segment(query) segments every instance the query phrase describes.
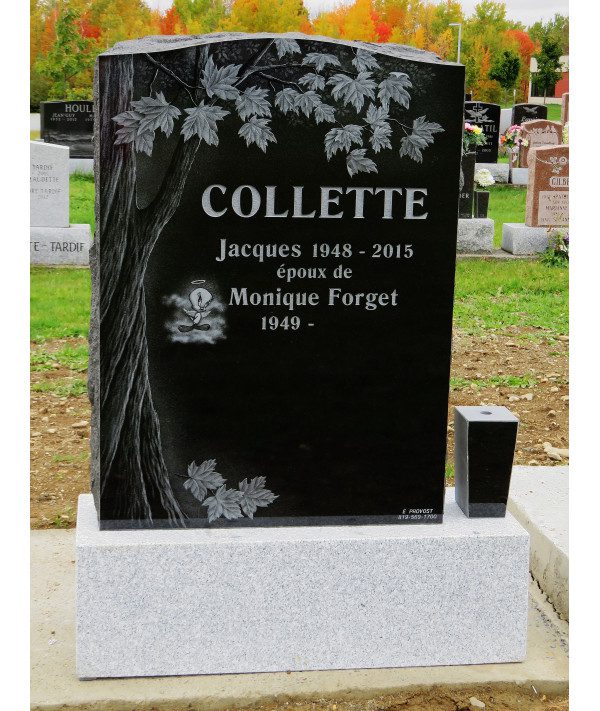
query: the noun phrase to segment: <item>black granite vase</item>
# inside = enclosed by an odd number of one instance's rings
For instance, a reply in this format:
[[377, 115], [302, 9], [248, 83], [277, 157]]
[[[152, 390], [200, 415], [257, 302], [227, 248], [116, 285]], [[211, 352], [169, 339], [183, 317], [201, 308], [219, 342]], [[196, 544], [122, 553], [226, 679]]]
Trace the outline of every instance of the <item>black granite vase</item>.
[[474, 213], [476, 218], [487, 218], [488, 214], [490, 191], [477, 191], [477, 189], [474, 193]]
[[519, 419], [505, 407], [497, 406], [466, 407], [455, 407], [454, 427], [455, 431], [455, 500], [467, 517], [505, 517]]

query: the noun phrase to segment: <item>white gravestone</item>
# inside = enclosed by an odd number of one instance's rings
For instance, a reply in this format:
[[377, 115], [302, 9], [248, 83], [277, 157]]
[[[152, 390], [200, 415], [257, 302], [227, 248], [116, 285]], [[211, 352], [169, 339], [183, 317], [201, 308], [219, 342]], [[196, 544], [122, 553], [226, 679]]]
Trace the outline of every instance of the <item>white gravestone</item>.
[[87, 266], [89, 262], [89, 251], [91, 240], [90, 226], [86, 224], [69, 224], [69, 148], [62, 146], [33, 141], [30, 145], [30, 263], [42, 265], [66, 265]]
[[30, 226], [57, 227], [69, 227], [69, 147], [48, 144], [32, 140], [30, 144]]

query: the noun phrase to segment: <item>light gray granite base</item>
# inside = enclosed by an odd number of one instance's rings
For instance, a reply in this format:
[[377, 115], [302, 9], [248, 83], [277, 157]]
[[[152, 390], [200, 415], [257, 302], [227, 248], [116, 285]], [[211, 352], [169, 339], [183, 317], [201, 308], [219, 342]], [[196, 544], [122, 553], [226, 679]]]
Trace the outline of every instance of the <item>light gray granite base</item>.
[[94, 171], [94, 160], [91, 158], [69, 158], [69, 174], [77, 173], [89, 175], [93, 175]]
[[526, 652], [529, 536], [513, 518], [467, 519], [454, 502], [454, 490], [447, 489], [444, 524], [277, 528], [99, 531], [92, 495], [80, 495], [76, 534], [77, 582], [77, 673], [80, 678], [179, 675], [476, 664], [523, 661]]
[[509, 177], [509, 163], [476, 163], [475, 170], [486, 169], [490, 171], [496, 183], [507, 184]]
[[527, 186], [528, 182], [529, 168], [512, 168], [511, 183], [514, 185], [518, 185]]
[[74, 224], [64, 228], [46, 227], [30, 227], [30, 263], [40, 265], [66, 265], [89, 266], [89, 251], [91, 243], [91, 232], [89, 224]]
[[494, 228], [494, 221], [489, 218], [459, 218], [458, 222], [457, 243], [457, 253], [491, 253], [493, 250]]
[[547, 227], [530, 227], [522, 223], [504, 223], [502, 231], [502, 243], [501, 245], [503, 250], [516, 255], [524, 255], [542, 253], [548, 248], [552, 234]]

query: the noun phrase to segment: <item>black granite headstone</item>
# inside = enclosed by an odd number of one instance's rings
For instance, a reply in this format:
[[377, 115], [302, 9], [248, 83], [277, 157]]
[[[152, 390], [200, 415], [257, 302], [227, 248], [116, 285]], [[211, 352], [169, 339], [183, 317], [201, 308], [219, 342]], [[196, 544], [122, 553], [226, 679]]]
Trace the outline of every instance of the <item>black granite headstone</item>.
[[479, 163], [496, 163], [498, 158], [500, 117], [501, 107], [497, 104], [478, 102], [465, 102], [465, 120], [474, 125], [481, 126], [486, 138], [486, 143], [476, 147], [476, 161]]
[[99, 156], [96, 167], [99, 198], [95, 247], [90, 373], [94, 407], [92, 483], [101, 527], [405, 523], [441, 522], [443, 510], [446, 430], [465, 68], [412, 48], [338, 41], [297, 34], [277, 36], [260, 34], [148, 39], [122, 43], [98, 59]]
[[501, 517], [505, 515], [512, 469], [519, 420], [506, 408], [501, 406], [465, 406], [455, 408], [454, 428], [455, 436], [455, 499], [467, 517]]
[[520, 103], [513, 106], [511, 118], [511, 125], [519, 125], [526, 121], [538, 119], [547, 119], [547, 106], [539, 104], [534, 104]]
[[473, 217], [474, 185], [474, 179], [476, 159], [475, 150], [462, 155], [461, 166], [461, 171], [459, 187], [459, 218], [467, 219]]
[[93, 126], [94, 118], [92, 101], [49, 101], [40, 103], [40, 136], [45, 142], [63, 145], [70, 147], [70, 158], [93, 158]]

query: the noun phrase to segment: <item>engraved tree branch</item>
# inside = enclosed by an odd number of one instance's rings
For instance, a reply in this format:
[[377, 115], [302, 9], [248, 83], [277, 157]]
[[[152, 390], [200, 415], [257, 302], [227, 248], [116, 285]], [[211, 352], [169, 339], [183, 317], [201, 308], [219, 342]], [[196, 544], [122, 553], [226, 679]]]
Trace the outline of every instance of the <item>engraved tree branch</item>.
[[[174, 129], [174, 121], [186, 141], [194, 140], [217, 146], [220, 121], [236, 119], [241, 122], [238, 134], [248, 147], [253, 145], [266, 152], [269, 144], [278, 142], [271, 125], [274, 110], [286, 115], [302, 114], [317, 124], [332, 125], [324, 134], [324, 148], [328, 161], [338, 154], [344, 157], [349, 176], [362, 172], [377, 172], [376, 160], [380, 152], [394, 149], [394, 124], [403, 132], [396, 144], [400, 156], [420, 163], [423, 159], [423, 151], [434, 142], [434, 134], [444, 131], [440, 125], [421, 116], [406, 123], [391, 114], [409, 110], [411, 82], [407, 74], [400, 72], [384, 73], [375, 55], [364, 49], [357, 49], [348, 67], [344, 67], [337, 56], [323, 52], [303, 53], [297, 41], [287, 38], [272, 39], [245, 65], [227, 64], [219, 66], [209, 54], [198, 81], [190, 85], [150, 55], [145, 55], [149, 62], [183, 89], [191, 99], [191, 105], [179, 107], [169, 103], [162, 92], [133, 101], [129, 109], [113, 117], [118, 126], [116, 144], [133, 143], [135, 150], [151, 155], [158, 131], [168, 137]], [[341, 123], [340, 116], [347, 117], [354, 109], [355, 119]], [[270, 54], [276, 54], [271, 63], [264, 62]]]

